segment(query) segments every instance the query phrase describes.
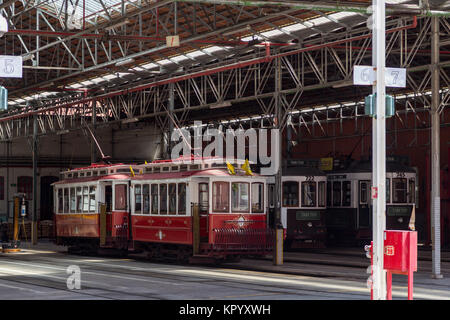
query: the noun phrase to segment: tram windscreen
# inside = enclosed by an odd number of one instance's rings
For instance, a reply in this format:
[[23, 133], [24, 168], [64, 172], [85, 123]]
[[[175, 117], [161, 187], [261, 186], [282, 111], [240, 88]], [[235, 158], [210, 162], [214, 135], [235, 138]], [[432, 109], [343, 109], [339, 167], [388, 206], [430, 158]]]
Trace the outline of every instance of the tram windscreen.
[[297, 207], [299, 204], [299, 186], [298, 182], [294, 181], [285, 181], [282, 186], [283, 190], [283, 206], [290, 207]]
[[213, 195], [212, 193], [213, 201], [213, 211], [216, 212], [229, 212], [229, 183], [227, 182], [214, 182], [213, 185]]
[[208, 212], [209, 204], [209, 198], [208, 183], [199, 183], [199, 187], [198, 185], [199, 191], [199, 199], [200, 213], [206, 213]]
[[235, 212], [249, 212], [249, 183], [237, 182], [239, 183], [232, 183], [232, 192], [231, 190], [232, 198], [232, 211]]
[[302, 182], [302, 206], [307, 207], [315, 207], [316, 205], [316, 182], [312, 181], [305, 181], [307, 182]]
[[406, 203], [407, 201], [407, 179], [405, 178], [394, 178], [392, 179], [393, 193], [393, 202], [396, 203]]
[[415, 203], [415, 179], [409, 179], [409, 183], [408, 198], [408, 202], [411, 203]]
[[264, 187], [263, 183], [252, 183], [252, 191], [251, 196], [252, 208], [252, 212], [255, 213], [260, 213], [264, 212]]

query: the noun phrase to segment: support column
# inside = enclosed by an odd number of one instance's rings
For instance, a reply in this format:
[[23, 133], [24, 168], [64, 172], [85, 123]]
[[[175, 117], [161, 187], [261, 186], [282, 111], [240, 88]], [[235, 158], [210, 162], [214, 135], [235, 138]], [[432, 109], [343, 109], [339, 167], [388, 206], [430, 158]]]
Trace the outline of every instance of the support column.
[[439, 91], [440, 87], [439, 62], [439, 17], [431, 17], [431, 30], [432, 32], [431, 47], [432, 94], [431, 117], [431, 196], [430, 200], [431, 210], [431, 230], [432, 252], [432, 278], [442, 278], [441, 269], [441, 254], [440, 205], [440, 119], [438, 109], [439, 109], [440, 99]]
[[373, 281], [373, 300], [386, 300], [386, 273], [383, 269], [384, 247], [384, 231], [386, 228], [386, 134], [385, 105], [385, 0], [373, 0], [373, 49], [373, 65], [376, 71], [376, 81], [373, 87], [373, 92], [376, 93], [376, 116], [373, 120], [372, 149], [373, 147], [372, 160], [372, 180], [373, 194], [376, 193], [376, 197], [373, 196]]
[[174, 87], [174, 83], [170, 83], [169, 86], [169, 105], [168, 103], [169, 109], [169, 125], [166, 142], [167, 142], [167, 147], [166, 145], [165, 151], [167, 152], [166, 159], [170, 159], [171, 155], [173, 142], [171, 140], [171, 136], [174, 129], [174, 122], [173, 124], [174, 119], [173, 115], [174, 107], [174, 92], [175, 88]]
[[282, 174], [281, 170], [282, 166], [282, 128], [282, 122], [283, 116], [280, 96], [281, 86], [281, 62], [278, 57], [275, 61], [275, 98], [276, 128], [279, 129], [279, 136], [278, 141], [280, 148], [280, 152], [276, 155], [278, 158], [278, 165], [277, 172], [275, 176], [275, 193], [276, 197], [275, 202], [275, 217], [274, 221], [275, 231], [273, 262], [274, 265], [283, 265], [283, 229], [281, 221], [282, 188], [282, 182], [281, 180]]
[[[91, 120], [92, 126], [92, 132], [94, 137], [95, 137], [96, 123], [96, 103], [95, 99], [92, 103], [92, 116]], [[96, 162], [97, 160], [97, 156], [95, 143], [92, 138], [91, 141], [91, 148], [90, 152], [91, 164]]]
[[37, 233], [37, 187], [38, 171], [37, 173], [38, 143], [37, 131], [38, 127], [37, 118], [35, 115], [33, 118], [33, 126], [32, 149], [32, 166], [33, 176], [32, 199], [32, 212], [31, 216], [32, 220], [31, 227], [31, 241], [33, 245], [36, 245], [38, 240]]

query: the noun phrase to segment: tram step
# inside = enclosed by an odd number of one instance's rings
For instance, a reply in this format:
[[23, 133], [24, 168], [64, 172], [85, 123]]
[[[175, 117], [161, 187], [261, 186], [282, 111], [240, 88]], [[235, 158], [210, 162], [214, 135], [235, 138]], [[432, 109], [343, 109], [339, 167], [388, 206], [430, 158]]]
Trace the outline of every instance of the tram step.
[[216, 264], [216, 262], [217, 262], [215, 258], [207, 255], [194, 255], [189, 258], [189, 264]]

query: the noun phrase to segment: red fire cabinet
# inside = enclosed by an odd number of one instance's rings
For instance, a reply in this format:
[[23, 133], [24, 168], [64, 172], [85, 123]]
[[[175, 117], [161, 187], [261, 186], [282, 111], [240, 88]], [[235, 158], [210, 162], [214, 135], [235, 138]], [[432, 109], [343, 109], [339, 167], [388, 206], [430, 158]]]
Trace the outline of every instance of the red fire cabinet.
[[392, 300], [392, 273], [408, 275], [408, 300], [412, 300], [413, 292], [413, 272], [417, 271], [417, 231], [391, 230], [386, 230], [384, 238], [384, 268], [387, 272], [387, 299]]

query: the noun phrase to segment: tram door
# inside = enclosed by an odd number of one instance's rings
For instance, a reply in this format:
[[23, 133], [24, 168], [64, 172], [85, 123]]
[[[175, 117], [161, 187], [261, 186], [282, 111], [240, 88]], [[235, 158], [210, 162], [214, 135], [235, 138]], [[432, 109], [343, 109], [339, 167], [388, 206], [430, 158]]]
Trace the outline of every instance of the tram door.
[[357, 229], [366, 228], [370, 228], [371, 216], [371, 209], [370, 186], [370, 180], [359, 180], [359, 199], [357, 225]]
[[100, 228], [101, 234], [105, 234], [107, 238], [108, 237], [111, 237], [111, 227], [112, 223], [111, 219], [113, 194], [112, 191], [112, 186], [109, 182], [109, 184], [104, 184], [102, 188], [101, 189], [104, 193], [102, 198], [104, 199], [104, 203], [106, 208], [105, 212], [100, 212]]
[[198, 183], [198, 196], [200, 223], [200, 242], [208, 242], [209, 232], [209, 220], [208, 222], [209, 216], [209, 183]]

